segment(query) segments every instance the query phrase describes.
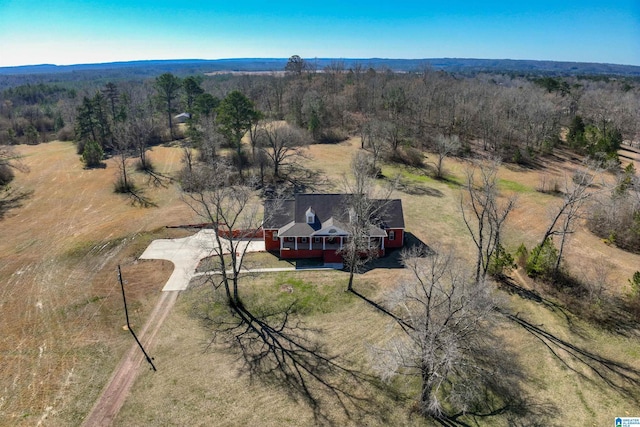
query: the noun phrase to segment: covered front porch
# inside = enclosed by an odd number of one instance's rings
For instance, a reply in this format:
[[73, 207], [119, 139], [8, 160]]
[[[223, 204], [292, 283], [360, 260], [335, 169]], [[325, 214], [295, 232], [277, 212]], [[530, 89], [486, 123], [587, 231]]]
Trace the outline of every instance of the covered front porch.
[[[280, 256], [283, 258], [321, 258], [325, 252], [340, 252], [349, 241], [350, 236], [288, 236], [286, 237], [280, 237]], [[384, 255], [384, 238], [380, 237], [369, 237], [369, 249], [377, 249]]]
[[[306, 236], [297, 236], [295, 237], [280, 237], [280, 251], [286, 250], [301, 251], [340, 251], [348, 243], [350, 236], [314, 236], [310, 237]], [[384, 251], [384, 238], [373, 237], [369, 237], [369, 248], [376, 248]]]

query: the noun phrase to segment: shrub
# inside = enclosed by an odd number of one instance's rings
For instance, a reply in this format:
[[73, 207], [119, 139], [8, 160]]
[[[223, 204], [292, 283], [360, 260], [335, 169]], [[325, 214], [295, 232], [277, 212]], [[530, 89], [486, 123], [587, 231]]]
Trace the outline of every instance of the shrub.
[[139, 172], [154, 172], [154, 166], [151, 160], [150, 159], [145, 157], [144, 163], [141, 159], [137, 160], [135, 164], [135, 170]]
[[103, 150], [97, 142], [93, 140], [89, 140], [84, 144], [82, 154], [82, 160], [85, 164], [86, 167], [91, 168], [98, 167], [101, 165], [104, 154]]
[[322, 132], [318, 137], [318, 143], [323, 144], [334, 144], [339, 143], [348, 139], [348, 135], [347, 135], [342, 131], [338, 129], [332, 129], [328, 129]]
[[[12, 127], [9, 127], [4, 130], [0, 130], [0, 145], [10, 145], [19, 144], [20, 141], [16, 132]], [[2, 128], [2, 124], [0, 124], [0, 128]]]
[[517, 249], [515, 253], [515, 260], [517, 264], [518, 265], [522, 267], [526, 267], [526, 263], [529, 254], [527, 249], [523, 242], [521, 243], [519, 247]]
[[407, 165], [415, 167], [423, 167], [424, 154], [419, 150], [412, 147], [405, 147], [402, 151], [404, 160]]
[[35, 145], [39, 143], [39, 135], [40, 137], [38, 130], [32, 125], [30, 125], [25, 131], [26, 143], [30, 145]]
[[630, 296], [628, 303], [629, 310], [637, 316], [640, 316], [640, 271], [636, 271], [633, 275], [629, 282], [631, 287], [631, 291]]
[[127, 179], [126, 183], [122, 175], [120, 175], [116, 180], [114, 183], [114, 192], [117, 193], [122, 194], [131, 193], [135, 192], [135, 186], [132, 181], [128, 180]]
[[531, 252], [529, 256], [525, 267], [527, 275], [531, 277], [548, 277], [552, 272], [558, 259], [558, 251], [551, 238], [547, 238], [543, 244], [535, 247]]
[[502, 276], [506, 270], [512, 269], [516, 267], [513, 256], [505, 250], [502, 245], [498, 244], [497, 248], [492, 255], [489, 261], [489, 265], [488, 272], [491, 276], [498, 277]]
[[388, 161], [404, 164], [413, 167], [423, 167], [424, 154], [419, 150], [412, 147], [404, 147], [397, 150], [391, 150], [388, 155]]
[[2, 187], [8, 184], [13, 180], [14, 176], [14, 175], [13, 171], [9, 165], [5, 164], [0, 164], [0, 187]]
[[524, 158], [522, 154], [522, 153], [518, 147], [516, 147], [515, 151], [512, 156], [512, 161], [513, 163], [522, 164], [524, 163]]
[[61, 141], [72, 141], [74, 138], [74, 132], [72, 128], [67, 126], [64, 127], [60, 129], [59, 129], [56, 135], [56, 138]]
[[632, 290], [632, 295], [635, 299], [640, 297], [640, 271], [636, 271], [633, 275], [631, 279], [629, 279], [629, 282], [631, 286]]

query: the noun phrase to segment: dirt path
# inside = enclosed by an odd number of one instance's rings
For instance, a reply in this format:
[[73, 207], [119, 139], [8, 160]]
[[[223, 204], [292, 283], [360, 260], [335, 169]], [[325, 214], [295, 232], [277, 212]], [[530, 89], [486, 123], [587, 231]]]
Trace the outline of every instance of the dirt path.
[[[144, 356], [135, 341], [115, 370], [98, 400], [83, 423], [87, 427], [111, 425], [116, 416], [123, 405], [140, 369], [143, 361], [145, 361], [144, 368], [147, 368]], [[152, 350], [156, 335], [177, 299], [179, 291], [162, 292], [160, 298], [142, 330], [137, 335], [148, 354]]]

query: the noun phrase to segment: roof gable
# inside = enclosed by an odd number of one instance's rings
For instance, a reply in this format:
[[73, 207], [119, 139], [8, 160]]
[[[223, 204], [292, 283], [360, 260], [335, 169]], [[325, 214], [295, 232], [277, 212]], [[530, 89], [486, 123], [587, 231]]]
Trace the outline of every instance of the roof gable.
[[347, 227], [338, 221], [335, 221], [333, 217], [323, 223], [321, 228], [313, 233], [314, 237], [315, 235], [320, 236], [320, 235], [335, 236], [340, 236], [340, 235], [344, 236], [349, 234], [345, 229]]

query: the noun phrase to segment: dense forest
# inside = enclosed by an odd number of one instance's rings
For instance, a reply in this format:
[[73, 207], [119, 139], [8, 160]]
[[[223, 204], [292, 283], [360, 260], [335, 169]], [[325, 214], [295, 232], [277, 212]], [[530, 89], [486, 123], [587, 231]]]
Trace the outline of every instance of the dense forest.
[[[463, 141], [482, 141], [484, 149], [511, 155], [512, 151], [533, 152], [558, 140], [560, 127], [567, 127], [577, 115], [588, 125], [604, 126], [608, 122], [629, 141], [637, 131], [635, 120], [638, 110], [638, 80], [632, 77], [590, 76], [544, 77], [511, 73], [475, 73], [471, 75], [442, 71], [425, 63], [421, 69], [410, 72], [394, 72], [389, 68], [373, 68], [356, 62], [332, 61], [318, 69], [319, 65], [303, 60], [305, 71], [303, 75], [298, 73], [247, 74], [243, 75], [221, 74], [211, 76], [199, 75], [198, 84], [206, 92], [221, 100], [232, 90], [241, 90], [267, 118], [284, 119], [304, 128], [311, 126], [316, 140], [357, 131], [365, 120], [377, 120], [397, 127], [398, 146], [429, 144], [428, 139], [437, 133], [458, 134]], [[155, 76], [140, 75], [139, 68], [115, 68], [119, 74], [112, 75], [107, 71], [84, 70], [47, 75], [45, 80], [37, 74], [15, 76], [21, 84], [0, 91], [0, 144], [45, 142], [54, 139], [72, 139], [77, 112], [84, 96], [92, 97], [112, 82], [125, 101], [133, 96], [155, 102], [153, 80], [163, 69], [148, 65], [151, 70], [159, 70]], [[182, 90], [172, 108], [177, 112], [184, 112], [191, 108], [188, 95]], [[187, 77], [183, 67], [177, 77]]]

